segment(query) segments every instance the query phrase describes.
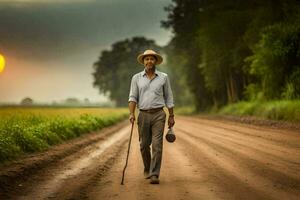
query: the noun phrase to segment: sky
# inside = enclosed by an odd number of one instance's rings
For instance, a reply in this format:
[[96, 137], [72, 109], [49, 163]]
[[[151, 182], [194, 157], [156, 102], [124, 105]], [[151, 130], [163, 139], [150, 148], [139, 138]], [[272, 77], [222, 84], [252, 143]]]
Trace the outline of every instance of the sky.
[[93, 88], [93, 63], [96, 62], [102, 50], [109, 49], [112, 44], [118, 41], [135, 36], [144, 36], [150, 39], [154, 39], [158, 45], [166, 45], [173, 34], [168, 30], [161, 28], [160, 21], [168, 18], [164, 7], [170, 4], [172, 0], [0, 0], [0, 52], [6, 59], [6, 65], [4, 70], [0, 75], [0, 103], [19, 103], [24, 97], [31, 97], [34, 101], [42, 103], [49, 103], [72, 97], [82, 100], [87, 97], [91, 102], [102, 102], [108, 100], [103, 94], [99, 94], [98, 88]]

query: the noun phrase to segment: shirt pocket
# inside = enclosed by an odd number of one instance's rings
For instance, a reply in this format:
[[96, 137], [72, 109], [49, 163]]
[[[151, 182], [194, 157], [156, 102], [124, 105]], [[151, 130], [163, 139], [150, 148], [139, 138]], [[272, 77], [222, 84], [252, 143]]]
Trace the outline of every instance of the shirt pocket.
[[159, 85], [158, 86], [154, 88], [154, 93], [159, 96], [163, 96], [163, 85], [161, 84]]

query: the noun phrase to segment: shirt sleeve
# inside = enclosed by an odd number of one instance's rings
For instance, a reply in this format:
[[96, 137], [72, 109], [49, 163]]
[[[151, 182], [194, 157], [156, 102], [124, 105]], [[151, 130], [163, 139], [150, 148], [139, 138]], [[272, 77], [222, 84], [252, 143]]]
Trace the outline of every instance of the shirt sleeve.
[[172, 92], [170, 83], [169, 78], [170, 77], [166, 76], [166, 80], [164, 86], [164, 97], [165, 103], [168, 108], [170, 108], [174, 107], [174, 103], [173, 94]]
[[129, 94], [129, 98], [128, 102], [133, 101], [137, 103], [138, 101], [138, 89], [136, 76], [133, 76], [131, 82], [130, 90]]

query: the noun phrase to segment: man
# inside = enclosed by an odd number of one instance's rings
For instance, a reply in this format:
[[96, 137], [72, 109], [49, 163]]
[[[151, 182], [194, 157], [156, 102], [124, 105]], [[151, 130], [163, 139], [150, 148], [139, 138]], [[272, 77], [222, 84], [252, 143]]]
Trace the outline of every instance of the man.
[[[175, 123], [174, 119], [173, 106], [174, 108], [173, 96], [168, 75], [157, 70], [156, 69], [156, 65], [162, 64], [163, 58], [159, 54], [152, 50], [146, 50], [145, 52], [137, 57], [137, 61], [144, 66], [144, 70], [141, 72], [136, 74], [132, 77], [129, 98], [130, 123], [134, 123], [135, 119], [135, 110], [136, 104], [139, 109], [138, 119], [137, 120], [139, 136], [140, 148], [144, 166], [144, 175], [146, 179], [151, 179], [150, 184], [159, 184], [159, 179], [162, 157], [163, 135], [166, 117], [166, 112], [162, 109], [165, 105], [168, 109], [169, 114], [168, 125], [170, 129]], [[150, 151], [150, 146], [152, 142], [152, 157]]]

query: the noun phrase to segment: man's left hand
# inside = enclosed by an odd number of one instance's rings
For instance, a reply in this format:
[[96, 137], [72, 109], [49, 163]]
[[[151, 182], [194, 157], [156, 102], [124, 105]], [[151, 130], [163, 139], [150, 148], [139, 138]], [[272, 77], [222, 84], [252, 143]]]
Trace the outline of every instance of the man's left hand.
[[168, 123], [168, 128], [169, 128], [173, 127], [175, 123], [174, 118], [174, 116], [169, 116]]

